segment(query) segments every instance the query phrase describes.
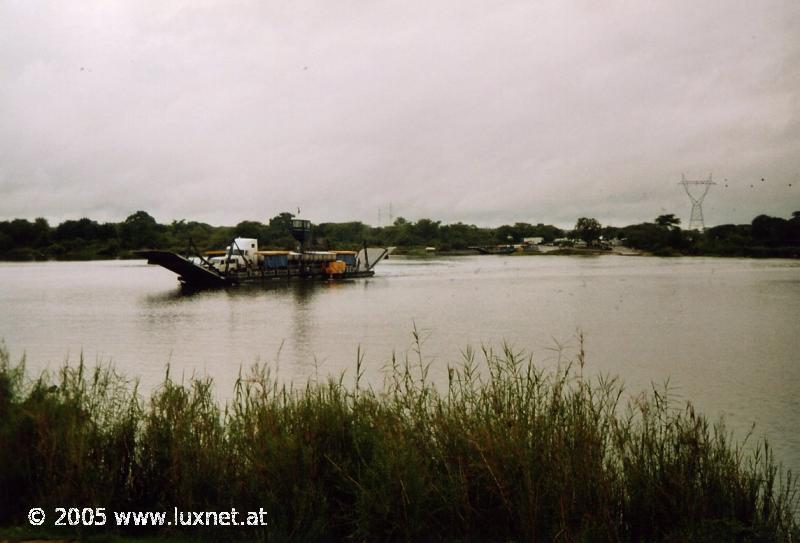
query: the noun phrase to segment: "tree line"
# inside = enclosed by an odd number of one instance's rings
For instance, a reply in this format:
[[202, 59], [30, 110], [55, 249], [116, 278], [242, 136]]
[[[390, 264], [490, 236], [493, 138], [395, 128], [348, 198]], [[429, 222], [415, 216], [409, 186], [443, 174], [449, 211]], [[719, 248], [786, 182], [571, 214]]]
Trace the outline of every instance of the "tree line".
[[[525, 238], [540, 237], [545, 244], [557, 241], [569, 245], [579, 239], [591, 247], [601, 248], [613, 240], [619, 240], [627, 246], [659, 255], [685, 254], [689, 255], [760, 256], [798, 256], [800, 252], [800, 210], [789, 219], [759, 215], [749, 224], [727, 224], [708, 228], [704, 232], [680, 229], [680, 220], [672, 214], [657, 216], [654, 221], [620, 227], [600, 224], [596, 219], [581, 217], [572, 230], [564, 230], [552, 225], [519, 222], [494, 228], [486, 228], [460, 222], [448, 224], [426, 218], [411, 222], [399, 216], [392, 225], [375, 227], [356, 221], [337, 223], [321, 223], [313, 226], [313, 249], [354, 249], [365, 243], [374, 246], [394, 246], [404, 249], [434, 247], [439, 251], [460, 251], [476, 246], [519, 243]], [[177, 220], [162, 225], [145, 211], [137, 211], [118, 223], [102, 223], [86, 218], [69, 220], [52, 227], [45, 218], [0, 221], [0, 260], [131, 258], [133, 250], [147, 248], [184, 252], [224, 248], [235, 237], [258, 238], [260, 247], [271, 249], [294, 248], [296, 243], [289, 232], [294, 214], [282, 212], [265, 222], [243, 221], [234, 226], [215, 226], [195, 221]]]
[[680, 228], [680, 220], [672, 214], [659, 216], [651, 223], [641, 223], [620, 228], [608, 227], [602, 229], [604, 236], [626, 240], [624, 245], [659, 255], [704, 255], [727, 256], [768, 257], [800, 257], [800, 211], [794, 211], [790, 219], [774, 217], [763, 214], [757, 216], [748, 224], [725, 224], [707, 228], [702, 232], [694, 230], [684, 230]]

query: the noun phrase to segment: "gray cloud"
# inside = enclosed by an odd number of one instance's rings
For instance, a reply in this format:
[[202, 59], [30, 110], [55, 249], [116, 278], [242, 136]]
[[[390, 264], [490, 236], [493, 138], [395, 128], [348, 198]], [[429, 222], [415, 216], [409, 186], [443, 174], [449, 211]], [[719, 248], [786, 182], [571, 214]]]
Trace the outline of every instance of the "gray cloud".
[[6, 1], [0, 11], [0, 218], [45, 216], [54, 221], [83, 216], [118, 221], [136, 209], [146, 209], [163, 222], [183, 217], [228, 225], [246, 219], [264, 220], [282, 210], [300, 208], [315, 221], [358, 219], [377, 224], [379, 208], [412, 219], [428, 217], [490, 225], [520, 220], [571, 225], [579, 215], [618, 224], [651, 219], [664, 211], [688, 216], [689, 201], [677, 185], [682, 172], [701, 178], [713, 171], [716, 181], [705, 206], [708, 223], [746, 222], [760, 212], [786, 216], [800, 206], [800, 5], [796, 2], [482, 2], [461, 0], [457, 2], [70, 2]]

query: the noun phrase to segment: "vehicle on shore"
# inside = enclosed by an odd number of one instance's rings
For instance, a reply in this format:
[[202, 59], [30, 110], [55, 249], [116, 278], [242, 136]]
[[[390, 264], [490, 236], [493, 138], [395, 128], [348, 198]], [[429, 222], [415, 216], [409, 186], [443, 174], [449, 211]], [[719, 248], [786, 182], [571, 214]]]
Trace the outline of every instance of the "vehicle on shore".
[[391, 249], [363, 247], [360, 251], [335, 250], [331, 251], [306, 251], [305, 247], [311, 240], [311, 228], [310, 221], [294, 219], [292, 223], [291, 233], [300, 244], [300, 251], [278, 250], [259, 250], [257, 238], [235, 238], [226, 249], [185, 256], [170, 251], [154, 250], [142, 250], [133, 252], [138, 256], [146, 258], [149, 264], [159, 265], [177, 274], [181, 284], [189, 287], [200, 288], [232, 286], [240, 284], [296, 280], [338, 280], [374, 276], [374, 266], [389, 255]]

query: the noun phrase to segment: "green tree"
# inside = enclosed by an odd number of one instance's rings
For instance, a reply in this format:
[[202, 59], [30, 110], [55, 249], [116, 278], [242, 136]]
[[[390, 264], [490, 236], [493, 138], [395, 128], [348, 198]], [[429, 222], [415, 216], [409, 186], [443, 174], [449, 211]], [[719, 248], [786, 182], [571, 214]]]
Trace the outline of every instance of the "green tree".
[[553, 240], [564, 236], [564, 231], [552, 225], [546, 225], [542, 223], [538, 223], [531, 234], [531, 237], [542, 237], [545, 243], [551, 243]]
[[261, 240], [266, 247], [279, 248], [285, 248], [294, 247], [297, 243], [291, 235], [290, 231], [294, 214], [287, 212], [282, 212], [270, 219], [267, 227], [265, 231], [265, 239]]
[[123, 247], [129, 249], [136, 249], [148, 247], [157, 248], [161, 245], [161, 237], [158, 224], [154, 218], [144, 211], [137, 211], [126, 218], [119, 228], [120, 238]]
[[655, 219], [655, 223], [659, 226], [667, 228], [671, 228], [676, 227], [681, 223], [680, 219], [673, 214], [663, 214], [665, 215], [660, 215]]
[[787, 228], [788, 234], [788, 243], [793, 246], [800, 246], [800, 211], [796, 211], [792, 213], [792, 218], [788, 222]]
[[67, 220], [58, 225], [53, 234], [54, 239], [61, 242], [67, 241], [80, 240], [87, 242], [107, 240], [117, 237], [115, 226], [108, 223], [101, 225], [94, 221], [87, 218], [82, 218], [78, 220]]
[[38, 247], [44, 246], [50, 243], [52, 229], [49, 225], [48, 221], [44, 218], [39, 217], [35, 219], [34, 224], [36, 235], [35, 245]]
[[491, 230], [485, 229], [479, 229], [477, 226], [460, 223], [445, 225], [440, 227], [440, 236], [443, 248], [458, 249], [456, 250], [465, 249], [471, 246], [487, 245], [493, 242], [493, 234]]
[[12, 238], [8, 235], [2, 231], [0, 231], [0, 251], [5, 252], [14, 248], [14, 243]]
[[592, 245], [600, 236], [602, 227], [596, 219], [582, 217], [576, 222], [575, 231], [575, 235], [584, 241], [589, 245]]
[[392, 225], [389, 229], [388, 235], [392, 245], [405, 246], [409, 246], [414, 244], [414, 241], [411, 230], [411, 224], [403, 217], [397, 217]]
[[751, 231], [753, 239], [760, 245], [769, 246], [779, 246], [787, 244], [788, 232], [788, 221], [783, 219], [762, 214], [754, 218], [751, 224]]
[[418, 244], [425, 245], [435, 245], [439, 240], [439, 235], [440, 221], [434, 221], [430, 219], [424, 218], [417, 221], [412, 228], [413, 236]]
[[495, 239], [496, 243], [501, 244], [507, 244], [516, 242], [521, 241], [519, 234], [513, 226], [509, 225], [502, 225], [495, 230]]
[[242, 221], [236, 225], [234, 230], [236, 237], [260, 239], [266, 238], [265, 226], [261, 223], [256, 221]]
[[30, 222], [26, 219], [15, 219], [4, 224], [6, 233], [13, 241], [15, 247], [30, 247], [35, 246], [39, 233], [35, 224]]

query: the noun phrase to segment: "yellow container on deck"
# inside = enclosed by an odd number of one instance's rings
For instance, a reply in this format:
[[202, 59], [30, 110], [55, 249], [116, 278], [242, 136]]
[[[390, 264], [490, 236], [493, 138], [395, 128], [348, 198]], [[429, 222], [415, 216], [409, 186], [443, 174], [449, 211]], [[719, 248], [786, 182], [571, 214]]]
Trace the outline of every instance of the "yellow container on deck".
[[346, 263], [342, 261], [333, 261], [327, 264], [326, 273], [331, 274], [340, 274], [345, 272], [346, 267]]

